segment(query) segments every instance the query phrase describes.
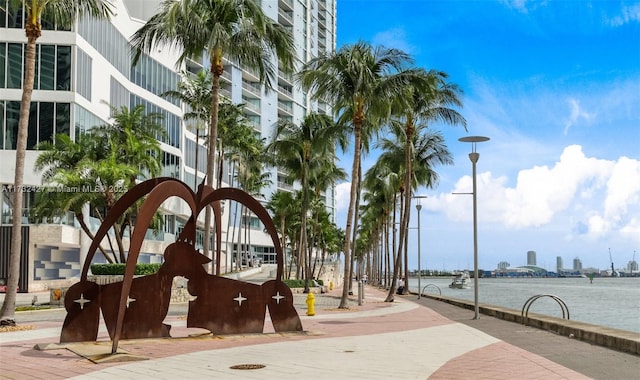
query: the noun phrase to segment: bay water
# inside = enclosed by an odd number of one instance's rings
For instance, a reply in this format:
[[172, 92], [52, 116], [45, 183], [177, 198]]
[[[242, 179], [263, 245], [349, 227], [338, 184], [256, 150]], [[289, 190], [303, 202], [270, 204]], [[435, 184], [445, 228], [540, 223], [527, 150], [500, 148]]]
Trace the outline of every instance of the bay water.
[[[640, 333], [640, 277], [601, 278], [596, 276], [591, 283], [588, 278], [478, 278], [478, 304], [486, 304], [509, 308], [521, 312], [527, 300], [536, 295], [552, 295], [558, 297], [567, 305], [570, 319], [577, 321]], [[469, 289], [449, 289], [452, 278], [444, 277], [422, 277], [420, 282], [424, 294], [440, 295], [474, 302], [473, 278]], [[562, 310], [558, 303], [549, 297], [541, 297], [531, 304], [528, 312], [562, 318]], [[411, 277], [408, 283], [410, 291], [418, 292], [418, 277]]]

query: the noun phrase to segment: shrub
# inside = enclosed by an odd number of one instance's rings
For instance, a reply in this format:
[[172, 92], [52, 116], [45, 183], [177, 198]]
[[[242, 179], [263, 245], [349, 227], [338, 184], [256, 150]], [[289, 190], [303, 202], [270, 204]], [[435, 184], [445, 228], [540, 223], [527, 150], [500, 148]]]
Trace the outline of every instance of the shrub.
[[[91, 272], [95, 275], [124, 275], [125, 271], [126, 265], [122, 263], [118, 263], [116, 264], [95, 264], [91, 265]], [[156, 273], [158, 271], [161, 264], [155, 263], [151, 264], [143, 263], [138, 263], [135, 270], [134, 275], [147, 275]]]
[[[286, 279], [282, 281], [291, 288], [304, 288], [305, 284], [305, 280], [303, 279]], [[316, 280], [316, 281], [320, 286], [324, 285], [322, 280]], [[314, 286], [312, 281], [311, 279], [310, 286], [310, 288]]]

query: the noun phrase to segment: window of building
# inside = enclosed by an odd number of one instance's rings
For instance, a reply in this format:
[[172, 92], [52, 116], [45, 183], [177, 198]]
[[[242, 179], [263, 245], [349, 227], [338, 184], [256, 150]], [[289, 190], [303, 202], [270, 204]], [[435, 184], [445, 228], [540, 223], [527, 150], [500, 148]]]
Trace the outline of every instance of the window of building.
[[[39, 75], [39, 88], [42, 90], [55, 90], [55, 74], [56, 54], [54, 45], [42, 45], [40, 46]], [[34, 83], [38, 83], [37, 81]]]
[[[52, 141], [53, 137], [56, 133], [68, 133], [70, 116], [69, 114], [70, 104], [66, 103], [40, 102], [31, 102], [30, 115], [28, 125], [27, 149], [34, 149], [38, 143], [46, 141]], [[17, 136], [19, 117], [20, 101], [0, 101], [0, 148], [8, 150], [12, 150], [16, 149], [17, 143]]]
[[170, 177], [180, 179], [180, 157], [166, 152], [163, 152], [161, 176], [166, 177]]
[[5, 43], [0, 43], [0, 88], [2, 88], [6, 87], [5, 82], [6, 77], [5, 73], [6, 67], [6, 52], [7, 44]]
[[5, 109], [4, 102], [0, 100], [0, 149], [4, 148], [5, 125], [6, 123], [5, 120], [6, 120], [5, 113]]
[[252, 215], [250, 216], [246, 215], [242, 215], [242, 225], [243, 227], [247, 227], [247, 226], [252, 229], [257, 230], [261, 229], [260, 219]]
[[6, 101], [5, 104], [5, 121], [6, 119], [5, 128], [6, 126], [5, 133], [4, 149], [11, 150], [15, 150], [17, 145], [17, 138], [19, 115], [20, 106], [20, 102], [16, 101]]
[[76, 82], [76, 91], [87, 100], [91, 101], [92, 65], [92, 58], [81, 49], [77, 47]]
[[57, 55], [56, 78], [56, 90], [69, 91], [71, 88], [71, 46], [57, 46]]
[[70, 111], [71, 107], [70, 103], [55, 103], [56, 113], [56, 117], [54, 134], [64, 133], [70, 135], [70, 129], [71, 125], [70, 118]]
[[164, 109], [159, 107], [155, 104], [150, 102], [135, 95], [131, 95], [129, 107], [131, 109], [138, 105], [143, 105], [148, 113], [158, 113], [163, 116], [160, 122], [166, 132], [166, 136], [157, 136], [158, 140], [177, 148], [180, 148], [181, 144], [181, 130], [182, 130], [180, 117]]
[[[58, 90], [69, 91], [71, 88], [71, 47], [63, 45], [44, 45], [38, 44], [36, 47], [36, 61], [34, 79], [34, 89], [49, 90]], [[25, 44], [17, 43], [0, 43], [0, 88], [5, 88], [22, 89], [22, 84], [25, 66], [24, 57]]]
[[22, 78], [23, 56], [23, 44], [19, 43], [8, 43], [7, 60], [7, 88], [22, 89]]
[[7, 0], [5, 1], [0, 1], [2, 4], [2, 9], [8, 11], [4, 12], [5, 11], [0, 12], [2, 16], [1, 26], [4, 27], [5, 25], [9, 28], [23, 28], [23, 17], [24, 11], [22, 2], [19, 2]]
[[32, 102], [30, 105], [30, 109], [28, 125], [27, 150], [33, 150], [38, 141], [37, 137], [38, 131], [38, 103]]
[[75, 133], [76, 139], [79, 134], [84, 133], [94, 127], [106, 124], [108, 123], [106, 122], [94, 114], [90, 112], [81, 106], [76, 105], [74, 106], [75, 112]]

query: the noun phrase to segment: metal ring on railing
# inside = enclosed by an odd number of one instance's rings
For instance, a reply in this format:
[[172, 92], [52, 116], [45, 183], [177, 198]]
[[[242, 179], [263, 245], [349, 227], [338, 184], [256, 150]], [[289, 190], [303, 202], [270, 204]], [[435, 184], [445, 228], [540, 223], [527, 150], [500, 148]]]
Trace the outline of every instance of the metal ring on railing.
[[527, 323], [529, 310], [531, 306], [534, 302], [540, 298], [547, 297], [551, 298], [557, 302], [561, 308], [562, 312], [562, 318], [570, 319], [569, 310], [565, 302], [557, 296], [549, 294], [540, 294], [531, 297], [526, 301], [522, 308], [521, 315], [523, 318], [523, 324]]
[[433, 287], [437, 289], [439, 293], [440, 296], [441, 294], [441, 289], [437, 286], [433, 284], [428, 284], [424, 286], [420, 294], [422, 295], [425, 291], [426, 288], [429, 287]]

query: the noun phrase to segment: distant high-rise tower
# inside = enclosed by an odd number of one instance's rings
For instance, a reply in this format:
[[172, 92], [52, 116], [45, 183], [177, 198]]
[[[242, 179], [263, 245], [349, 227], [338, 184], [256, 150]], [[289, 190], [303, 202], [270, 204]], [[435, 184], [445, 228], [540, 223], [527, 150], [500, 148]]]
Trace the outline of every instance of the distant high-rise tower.
[[536, 252], [534, 251], [528, 251], [527, 254], [527, 265], [535, 266], [536, 264]]
[[577, 257], [573, 259], [573, 270], [580, 270], [582, 269], [582, 265], [581, 260]]
[[510, 267], [510, 263], [505, 261], [502, 261], [498, 263], [497, 268], [500, 269], [505, 269]]
[[561, 256], [557, 256], [556, 261], [556, 269], [558, 273], [562, 271], [564, 267], [563, 266], [563, 260]]

